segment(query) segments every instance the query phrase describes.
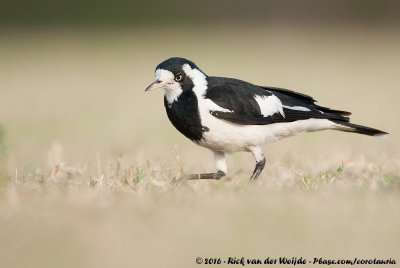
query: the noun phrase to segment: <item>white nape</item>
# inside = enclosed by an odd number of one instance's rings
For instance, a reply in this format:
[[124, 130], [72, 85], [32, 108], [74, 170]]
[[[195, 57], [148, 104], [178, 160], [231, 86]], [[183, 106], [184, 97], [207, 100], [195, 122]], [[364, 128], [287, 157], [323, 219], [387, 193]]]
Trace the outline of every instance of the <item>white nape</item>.
[[206, 95], [208, 81], [207, 83], [206, 75], [199, 70], [200, 69], [194, 68], [192, 69], [189, 64], [185, 64], [181, 67], [185, 73], [192, 81], [194, 86], [193, 90], [198, 98], [199, 97], [204, 98], [205, 93]]
[[209, 99], [206, 99], [205, 96], [207, 89], [208, 84], [206, 75], [199, 70], [195, 68], [192, 69], [189, 64], [183, 64], [182, 68], [187, 76], [191, 79], [194, 85], [192, 89], [196, 96], [198, 100], [200, 113], [205, 112], [209, 113], [211, 111], [217, 111], [231, 113], [234, 111], [221, 107]]

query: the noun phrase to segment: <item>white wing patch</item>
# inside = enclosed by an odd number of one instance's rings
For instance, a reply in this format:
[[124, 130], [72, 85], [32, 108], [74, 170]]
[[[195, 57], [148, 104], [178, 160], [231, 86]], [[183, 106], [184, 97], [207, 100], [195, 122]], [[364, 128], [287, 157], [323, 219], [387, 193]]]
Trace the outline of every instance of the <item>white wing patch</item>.
[[254, 98], [259, 106], [261, 113], [264, 117], [267, 117], [279, 112], [284, 118], [286, 116], [285, 115], [283, 111], [283, 107], [282, 103], [279, 98], [278, 99], [275, 95], [267, 96], [263, 96], [255, 95]]
[[226, 109], [222, 107], [221, 107], [212, 101], [213, 100], [208, 99], [204, 99], [204, 103], [209, 111], [218, 111], [222, 112], [233, 113], [233, 111], [232, 110]]
[[284, 108], [293, 110], [304, 111], [311, 111], [311, 110], [305, 107], [299, 106], [289, 106], [283, 105]]

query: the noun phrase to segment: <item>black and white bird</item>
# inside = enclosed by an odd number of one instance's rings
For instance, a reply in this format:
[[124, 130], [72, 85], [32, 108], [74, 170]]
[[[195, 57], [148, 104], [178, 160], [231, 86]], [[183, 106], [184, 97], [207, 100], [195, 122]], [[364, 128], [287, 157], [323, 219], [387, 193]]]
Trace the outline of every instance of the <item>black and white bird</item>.
[[313, 98], [304, 94], [281, 88], [257, 86], [247, 82], [230, 78], [208, 76], [192, 62], [183, 58], [174, 57], [164, 61], [157, 66], [155, 72], [156, 80], [144, 90], [148, 91], [158, 88], [165, 88], [164, 103], [168, 117], [177, 130], [195, 143], [211, 150], [214, 156], [217, 172], [211, 173], [189, 175], [186, 179], [219, 179], [227, 174], [227, 167], [224, 154], [240, 151], [247, 151], [252, 153], [256, 161], [256, 165], [250, 180], [256, 180], [264, 167], [266, 161], [261, 147], [266, 144], [305, 132], [310, 132], [328, 129], [358, 133], [373, 136], [381, 136], [388, 133], [368, 127], [350, 123], [348, 116], [352, 113], [319, 106]]

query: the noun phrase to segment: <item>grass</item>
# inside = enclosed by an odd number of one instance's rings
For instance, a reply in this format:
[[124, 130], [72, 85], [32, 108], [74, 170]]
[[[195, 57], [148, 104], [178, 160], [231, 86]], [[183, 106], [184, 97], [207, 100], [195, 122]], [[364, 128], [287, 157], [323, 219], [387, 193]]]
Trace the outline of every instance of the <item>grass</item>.
[[257, 258], [302, 256], [306, 258], [397, 258], [400, 234], [397, 227], [400, 222], [398, 211], [400, 185], [398, 178], [387, 184], [383, 178], [370, 173], [368, 181], [350, 179], [352, 175], [343, 170], [343, 175], [336, 177], [337, 171], [300, 177], [295, 171], [290, 180], [284, 183], [273, 177], [251, 184], [247, 183], [247, 176], [237, 175], [215, 182], [189, 182], [173, 187], [165, 173], [148, 169], [138, 170], [132, 182], [125, 181], [126, 174], [91, 177], [74, 173], [68, 169], [58, 171], [65, 175], [35, 174], [12, 179], [7, 189], [1, 192], [1, 239], [8, 242], [2, 245], [2, 263], [7, 267], [24, 266], [49, 267], [94, 266], [107, 267], [111, 265], [157, 267], [179, 265], [183, 263], [188, 267], [196, 266], [195, 257], [236, 257]]
[[305, 174], [300, 170], [295, 170], [296, 174], [296, 176], [300, 181], [302, 185], [305, 189], [309, 189], [309, 188], [317, 190], [320, 185], [326, 183], [332, 183], [336, 180], [339, 179], [342, 173], [344, 168], [343, 163], [341, 163], [343, 164], [334, 171], [327, 171], [320, 173], [315, 176], [312, 174]]
[[[200, 267], [194, 262], [197, 257], [277, 258], [281, 257], [328, 258], [394, 258], [400, 262], [400, 217], [399, 213], [400, 191], [399, 121], [397, 107], [399, 96], [399, 37], [390, 29], [312, 29], [263, 27], [243, 28], [212, 29], [182, 30], [186, 45], [178, 48], [172, 43], [158, 44], [157, 40], [168, 40], [175, 29], [129, 29], [110, 32], [40, 31], [33, 34], [14, 32], [0, 36], [0, 87], [2, 91], [0, 101], [1, 128], [0, 135], [0, 267]], [[163, 109], [162, 93], [143, 94], [144, 87], [152, 81], [154, 67], [166, 57], [177, 55], [191, 58], [209, 74], [235, 77], [261, 84], [286, 87], [312, 95], [324, 106], [353, 111], [352, 121], [389, 131], [390, 135], [385, 139], [335, 132], [310, 133], [269, 145], [264, 150], [267, 157], [266, 168], [256, 183], [248, 183], [255, 162], [249, 154], [239, 153], [228, 156], [229, 175], [221, 181], [192, 181], [173, 186], [169, 181], [179, 173], [207, 172], [214, 169], [211, 154], [188, 141], [170, 125]], [[245, 38], [232, 43], [239, 31]], [[208, 38], [198, 40], [199, 34]]]

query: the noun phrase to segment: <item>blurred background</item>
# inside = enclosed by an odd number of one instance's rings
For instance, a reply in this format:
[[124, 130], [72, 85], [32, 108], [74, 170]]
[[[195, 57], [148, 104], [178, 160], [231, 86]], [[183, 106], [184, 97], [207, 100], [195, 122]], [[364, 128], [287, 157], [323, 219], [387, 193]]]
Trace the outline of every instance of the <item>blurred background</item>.
[[[353, 144], [361, 140], [363, 146], [378, 143], [378, 149], [398, 149], [397, 141], [399, 120], [397, 105], [400, 67], [399, 2], [395, 1], [162, 1], [4, 1], [0, 10], [0, 91], [0, 120], [4, 145], [7, 149], [9, 170], [47, 168], [47, 151], [55, 141], [63, 145], [64, 160], [74, 165], [90, 164], [97, 154], [106, 161], [107, 156], [131, 153], [137, 158], [164, 157], [151, 149], [162, 147], [167, 150], [176, 143], [183, 151], [195, 147], [172, 127], [165, 115], [161, 91], [144, 94], [143, 89], [154, 79], [154, 68], [162, 61], [173, 56], [185, 57], [195, 62], [209, 75], [239, 78], [256, 84], [282, 87], [312, 95], [324, 106], [353, 111], [353, 121], [386, 130], [393, 135], [386, 141], [338, 133], [318, 133], [282, 142], [300, 144], [320, 138], [325, 144], [333, 138], [343, 138], [342, 144]], [[209, 159], [209, 152], [197, 147], [194, 152]]]
[[[333, 170], [344, 164], [344, 176], [352, 187], [365, 186], [369, 189], [387, 177], [399, 181], [400, 87], [400, 2], [371, 0], [198, 1], [97, 1], [3, 0], [0, 6], [0, 173], [2, 206], [0, 236], [5, 267], [32, 265], [66, 267], [81, 264], [100, 266], [140, 263], [145, 266], [150, 257], [155, 268], [163, 266], [150, 252], [154, 249], [160, 257], [176, 256], [164, 263], [165, 267], [196, 266], [194, 260], [200, 252], [210, 255], [247, 254], [305, 254], [304, 248], [315, 248], [319, 255], [340, 257], [346, 254], [389, 257], [399, 252], [400, 235], [397, 227], [400, 220], [396, 207], [399, 203], [398, 192], [393, 195], [352, 192], [345, 194], [334, 191], [343, 201], [338, 201], [332, 193], [305, 195], [280, 194], [281, 187], [290, 187], [298, 176], [297, 171], [312, 174]], [[247, 190], [241, 195], [238, 185], [207, 183], [173, 193], [171, 197], [148, 195], [147, 186], [133, 190], [142, 194], [127, 196], [121, 193], [129, 190], [108, 185], [107, 193], [93, 198], [81, 183], [103, 175], [119, 179], [113, 170], [134, 170], [135, 176], [155, 182], [161, 177], [164, 183], [182, 169], [185, 173], [212, 171], [214, 166], [211, 154], [187, 140], [170, 124], [164, 110], [163, 91], [144, 93], [145, 87], [154, 80], [154, 67], [173, 55], [193, 60], [207, 75], [239, 78], [255, 84], [282, 87], [311, 95], [324, 106], [351, 111], [353, 122], [381, 129], [390, 133], [386, 140], [352, 134], [326, 131], [288, 139], [265, 147], [268, 165], [261, 177], [265, 192]], [[250, 154], [239, 153], [227, 157], [232, 181], [245, 183], [255, 165]], [[60, 167], [64, 167], [64, 174], [75, 187], [66, 191], [48, 186], [57, 176]], [[124, 261], [131, 253], [130, 248], [138, 251], [144, 248], [147, 253]], [[26, 258], [13, 258], [21, 252], [28, 252]], [[51, 194], [37, 198], [37, 190]], [[170, 241], [178, 241], [179, 246], [170, 247]], [[221, 224], [216, 226], [210, 222], [211, 217]], [[180, 251], [187, 259], [179, 261]], [[210, 248], [207, 239], [216, 243]], [[203, 211], [210, 211], [206, 219]], [[193, 254], [186, 246], [193, 246]]]
[[324, 0], [320, 1], [312, 0], [306, 0], [301, 2], [293, 0], [275, 1], [263, 1], [259, 0], [245, 1], [231, 0], [209, 1], [184, 1], [180, 0], [166, 1], [146, 0], [128, 1], [92, 1], [88, 0], [80, 1], [71, 1], [61, 0], [57, 1], [41, 0], [34, 2], [23, 0], [11, 1], [7, 0], [2, 3], [1, 22], [6, 26], [13, 26], [30, 27], [34, 26], [47, 27], [71, 26], [77, 27], [93, 26], [97, 27], [146, 26], [168, 26], [185, 27], [197, 25], [207, 25], [212, 28], [217, 23], [251, 23], [264, 26], [269, 23], [292, 24], [297, 25], [306, 23], [315, 24], [321, 23], [335, 25], [354, 24], [359, 25], [386, 24], [398, 25], [399, 21], [398, 15], [399, 3], [394, 0], [379, 1], [373, 0], [352, 0], [348, 1], [342, 0], [334, 1]]

